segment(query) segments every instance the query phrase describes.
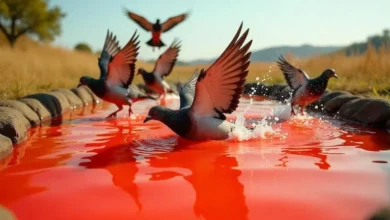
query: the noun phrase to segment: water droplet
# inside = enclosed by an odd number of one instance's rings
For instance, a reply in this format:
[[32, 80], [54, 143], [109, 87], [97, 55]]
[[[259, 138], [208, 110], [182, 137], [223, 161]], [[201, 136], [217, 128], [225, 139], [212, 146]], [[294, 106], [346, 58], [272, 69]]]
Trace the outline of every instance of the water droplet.
[[256, 81], [260, 80], [259, 79], [259, 77], [256, 77]]

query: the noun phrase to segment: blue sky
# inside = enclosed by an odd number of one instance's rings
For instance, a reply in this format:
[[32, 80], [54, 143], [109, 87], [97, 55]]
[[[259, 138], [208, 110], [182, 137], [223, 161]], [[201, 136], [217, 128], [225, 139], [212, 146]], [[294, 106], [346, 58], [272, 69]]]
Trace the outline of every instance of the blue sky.
[[226, 47], [237, 30], [241, 22], [244, 21], [244, 28], [250, 28], [249, 39], [253, 39], [252, 51], [273, 46], [310, 44], [317, 45], [345, 45], [360, 41], [364, 41], [369, 35], [381, 33], [384, 28], [390, 28], [390, 0], [372, 0], [368, 1], [350, 0], [329, 0], [325, 1], [301, 0], [197, 0], [58, 0], [50, 0], [51, 5], [59, 5], [68, 16], [62, 21], [63, 34], [55, 40], [55, 44], [71, 49], [77, 42], [87, 42], [95, 50], [99, 50], [103, 45], [107, 29], [111, 30], [117, 35], [121, 46], [127, 42], [136, 29], [140, 34], [141, 45], [139, 59], [156, 59], [166, 48], [152, 52], [152, 48], [145, 44], [151, 37], [151, 33], [145, 31], [132, 21], [124, 14], [123, 7], [142, 15], [153, 23], [158, 17], [162, 22], [169, 17], [191, 10], [191, 16], [185, 21], [166, 33], [162, 34], [162, 41], [168, 45], [178, 36], [182, 41], [182, 49], [179, 55], [179, 60], [185, 61], [203, 58], [210, 58], [217, 57]]

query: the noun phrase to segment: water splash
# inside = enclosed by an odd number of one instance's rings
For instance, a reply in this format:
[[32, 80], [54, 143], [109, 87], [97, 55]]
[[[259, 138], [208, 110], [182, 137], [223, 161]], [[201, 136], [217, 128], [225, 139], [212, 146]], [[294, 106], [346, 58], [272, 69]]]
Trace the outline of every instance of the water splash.
[[245, 122], [246, 120], [244, 116], [244, 113], [240, 113], [239, 115], [238, 113], [235, 123], [235, 127], [231, 134], [230, 135], [230, 139], [236, 139], [240, 141], [244, 141], [261, 138], [261, 139], [265, 139], [268, 133], [269, 134], [275, 134], [277, 131], [273, 129], [271, 124], [267, 122], [266, 118], [261, 119], [257, 124], [253, 122], [252, 126], [254, 126], [253, 130], [249, 129], [245, 126]]

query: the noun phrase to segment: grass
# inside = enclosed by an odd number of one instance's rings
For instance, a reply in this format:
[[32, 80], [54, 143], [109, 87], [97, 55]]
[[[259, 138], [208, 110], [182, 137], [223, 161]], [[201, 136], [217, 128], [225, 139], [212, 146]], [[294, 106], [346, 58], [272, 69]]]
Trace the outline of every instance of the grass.
[[[0, 73], [2, 77], [2, 82], [0, 85], [0, 99], [12, 99], [22, 97], [28, 94], [40, 92], [48, 91], [54, 88], [72, 88], [77, 86], [79, 78], [83, 75], [89, 75], [93, 77], [99, 77], [99, 70], [97, 64], [97, 56], [87, 53], [71, 51], [46, 45], [38, 44], [28, 39], [21, 39], [17, 44], [17, 48], [11, 49], [7, 46], [0, 47]], [[313, 57], [309, 59], [298, 59], [288, 55], [284, 57], [293, 64], [302, 68], [312, 77], [317, 77], [325, 68], [334, 68], [340, 78], [330, 80], [329, 88], [333, 90], [346, 90], [356, 94], [361, 94], [371, 96], [385, 96], [390, 97], [390, 48], [380, 48], [377, 53], [374, 48], [370, 48], [365, 55], [347, 57], [340, 53], [329, 56], [324, 55]], [[268, 84], [279, 83], [285, 83], [282, 74], [274, 63], [255, 62], [250, 64], [247, 82], [255, 82], [257, 81]], [[209, 65], [183, 66], [176, 65], [172, 73], [167, 79], [169, 81], [180, 81], [182, 82], [187, 81], [196, 68], [207, 68]], [[139, 61], [136, 66], [138, 68], [142, 67], [148, 70], [153, 70], [153, 64]], [[141, 76], [135, 76], [134, 84], [142, 83]]]

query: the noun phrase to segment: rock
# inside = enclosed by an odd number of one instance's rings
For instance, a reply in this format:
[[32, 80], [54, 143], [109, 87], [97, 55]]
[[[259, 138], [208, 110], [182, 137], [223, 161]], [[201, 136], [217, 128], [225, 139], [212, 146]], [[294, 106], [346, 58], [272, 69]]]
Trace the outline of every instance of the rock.
[[0, 107], [0, 134], [1, 134], [11, 139], [13, 144], [20, 143], [25, 140], [27, 131], [30, 125], [29, 121], [24, 117], [22, 113], [11, 108], [7, 107]]
[[102, 101], [89, 87], [85, 86], [85, 89], [89, 92], [92, 97], [92, 99], [93, 103], [97, 103], [96, 104], [103, 102]]
[[331, 113], [336, 113], [341, 107], [341, 106], [349, 101], [360, 98], [362, 97], [351, 95], [341, 95], [333, 98], [326, 102], [324, 106], [324, 112]]
[[338, 96], [343, 95], [351, 95], [351, 93], [344, 91], [338, 91], [330, 92], [326, 90], [325, 90], [323, 94], [319, 99], [308, 106], [308, 108], [314, 111], [323, 111], [325, 104], [330, 100]]
[[9, 154], [12, 150], [13, 149], [13, 145], [11, 139], [5, 136], [0, 134], [0, 159], [4, 157]]
[[52, 91], [47, 93], [47, 94], [52, 95], [59, 101], [61, 113], [62, 114], [70, 110], [71, 110], [71, 106], [66, 96], [60, 92], [58, 91]]
[[338, 116], [342, 118], [342, 119], [351, 120], [352, 120], [352, 115], [358, 111], [361, 107], [370, 101], [369, 99], [365, 98], [361, 98], [357, 99], [351, 100], [341, 106], [338, 112], [337, 111]]
[[39, 101], [35, 99], [31, 98], [24, 98], [17, 100], [19, 101], [26, 104], [27, 105], [38, 115], [40, 120], [43, 121], [50, 119], [51, 117], [50, 113], [44, 105]]
[[52, 118], [62, 115], [63, 112], [65, 112], [70, 109], [70, 105], [65, 96], [64, 97], [61, 93], [55, 92], [51, 92], [47, 93], [40, 93], [28, 95], [23, 98], [29, 98], [38, 100], [49, 112]]
[[53, 91], [59, 92], [63, 94], [67, 99], [69, 103], [71, 108], [75, 108], [83, 106], [83, 102], [75, 93], [68, 89], [65, 89], [62, 88], [58, 89], [54, 89]]
[[357, 110], [352, 116], [352, 120], [368, 125], [381, 126], [385, 126], [387, 121], [390, 119], [390, 103], [388, 100], [382, 99], [367, 99], [368, 101], [363, 104], [360, 108], [357, 108]]
[[91, 94], [86, 88], [86, 86], [82, 86], [75, 88], [71, 89], [71, 91], [75, 93], [82, 101], [84, 105], [88, 105], [88, 104], [93, 102], [93, 98]]
[[281, 95], [280, 94], [282, 91], [283, 90], [287, 87], [288, 89], [288, 86], [287, 85], [273, 84], [275, 85], [270, 85], [268, 88], [269, 92], [268, 96], [270, 99], [274, 99], [277, 100], [277, 97]]
[[276, 97], [278, 101], [280, 101], [284, 103], [286, 103], [288, 100], [292, 95], [292, 89], [291, 91], [290, 87], [286, 86], [285, 88], [280, 91], [277, 95], [277, 97]]
[[32, 110], [29, 106], [22, 102], [15, 100], [0, 100], [0, 106], [5, 107], [9, 107], [17, 110], [21, 112], [28, 121], [29, 119], [30, 124], [33, 126], [35, 126], [39, 124], [40, 123], [40, 119], [37, 113]]

